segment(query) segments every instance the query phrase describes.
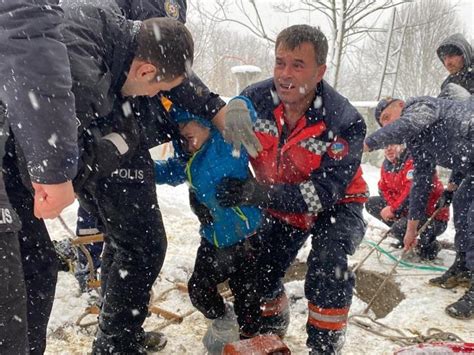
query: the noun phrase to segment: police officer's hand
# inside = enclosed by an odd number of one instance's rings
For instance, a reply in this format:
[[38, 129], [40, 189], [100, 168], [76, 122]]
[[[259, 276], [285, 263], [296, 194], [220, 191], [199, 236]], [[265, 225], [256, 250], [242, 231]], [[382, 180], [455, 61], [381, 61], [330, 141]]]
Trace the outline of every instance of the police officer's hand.
[[454, 191], [452, 191], [445, 189], [442, 194], [438, 200], [436, 205], [436, 209], [447, 207], [449, 207], [451, 204], [453, 199]]
[[407, 251], [416, 246], [417, 242], [418, 231], [418, 227], [419, 221], [415, 220], [408, 220], [407, 225], [406, 231], [403, 242], [404, 246], [404, 250], [406, 250]]
[[245, 102], [240, 99], [233, 99], [226, 105], [225, 124], [223, 135], [226, 141], [232, 144], [234, 152], [240, 152], [241, 145], [243, 145], [249, 154], [251, 156], [255, 158], [262, 149], [261, 145], [253, 130], [253, 125], [249, 110]]
[[246, 180], [242, 180], [235, 178], [223, 178], [216, 188], [216, 198], [222, 207], [232, 207], [242, 205], [253, 205], [258, 206], [263, 204], [269, 200], [269, 187], [258, 183], [252, 177]]
[[37, 218], [50, 219], [58, 217], [62, 210], [74, 202], [75, 198], [73, 187], [71, 181], [67, 181], [59, 184], [46, 184], [32, 183], [34, 190], [34, 214]]

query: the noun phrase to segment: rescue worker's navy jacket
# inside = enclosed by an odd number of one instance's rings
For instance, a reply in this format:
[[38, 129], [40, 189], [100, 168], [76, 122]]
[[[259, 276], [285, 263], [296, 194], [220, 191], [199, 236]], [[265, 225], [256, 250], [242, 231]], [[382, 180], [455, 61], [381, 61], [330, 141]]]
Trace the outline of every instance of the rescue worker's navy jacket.
[[272, 79], [268, 79], [246, 88], [241, 95], [233, 99], [244, 99], [251, 112], [254, 123], [254, 130], [263, 147], [256, 159], [250, 159], [258, 181], [271, 185], [270, 200], [265, 206], [271, 214], [298, 228], [310, 229], [316, 218], [318, 213], [338, 203], [357, 202], [366, 202], [368, 193], [367, 186], [362, 177], [361, 162], [362, 146], [366, 131], [366, 126], [362, 117], [351, 104], [324, 81], [318, 85], [315, 102], [298, 122], [292, 132], [288, 132], [285, 122], [283, 103], [278, 102]]
[[[398, 158], [395, 162], [391, 162], [387, 159], [384, 160], [381, 170], [381, 177], [378, 184], [380, 194], [390, 207], [391, 211], [399, 218], [407, 214], [408, 210], [410, 190], [412, 185], [414, 169], [413, 164], [413, 160], [406, 149]], [[432, 215], [435, 211], [437, 202], [444, 190], [443, 186], [435, 171], [432, 181], [432, 187], [425, 212], [428, 217]], [[436, 220], [445, 221], [449, 221], [449, 208], [443, 208], [435, 217]]]
[[428, 97], [415, 97], [407, 101], [399, 119], [380, 129], [368, 137], [365, 142], [370, 150], [382, 149], [388, 145], [406, 143], [414, 161], [414, 169], [413, 185], [410, 196], [409, 218], [420, 221], [424, 216], [429, 194], [431, 189], [431, 183], [436, 164], [452, 170], [450, 181], [458, 185], [467, 174], [473, 172], [474, 156], [474, 100], [460, 101]]
[[155, 165], [155, 179], [158, 184], [166, 184], [177, 185], [186, 181], [196, 196], [199, 202], [203, 204], [208, 208], [213, 220], [210, 224], [201, 224], [200, 231], [201, 236], [217, 247], [225, 247], [230, 246], [254, 234], [261, 221], [261, 210], [256, 207], [244, 206], [229, 208], [221, 207], [216, 199], [216, 187], [224, 177], [231, 177], [246, 180], [248, 176], [248, 154], [242, 148], [240, 158], [233, 158], [232, 153], [232, 146], [225, 142], [221, 134], [215, 128], [211, 128], [210, 136], [200, 149], [187, 161], [183, 161], [182, 157], [169, 159], [165, 161], [157, 161]]
[[448, 84], [451, 83], [457, 84], [463, 87], [468, 90], [471, 95], [474, 94], [474, 85], [473, 58], [472, 47], [464, 37], [462, 34], [458, 33], [450, 36], [443, 40], [437, 49], [437, 53], [439, 58], [443, 63], [442, 51], [443, 47], [448, 46], [453, 46], [457, 48], [462, 52], [464, 60], [464, 66], [459, 72], [449, 75], [444, 81], [441, 86], [442, 92]]
[[[158, 95], [152, 98], [142, 97], [133, 100], [124, 98], [119, 94], [126, 79], [126, 74], [134, 57], [137, 44], [136, 38], [142, 22], [126, 20], [113, 6], [102, 8], [87, 4], [67, 0], [62, 3], [65, 14], [65, 23], [62, 29], [65, 44], [67, 45], [73, 81], [73, 90], [76, 100], [76, 113], [78, 118], [80, 143], [81, 145], [93, 135], [92, 140], [98, 140], [97, 135], [104, 136], [113, 132], [120, 134], [128, 143], [127, 138], [136, 139], [130, 131], [130, 120], [135, 119], [139, 121], [141, 130], [140, 143], [143, 148], [150, 148], [177, 137], [176, 126], [171, 124]], [[197, 77], [191, 76], [178, 87], [167, 93], [173, 100], [199, 116], [212, 119], [217, 111], [226, 104], [216, 95], [211, 93]], [[126, 160], [135, 153], [131, 150], [120, 157], [120, 163]]]

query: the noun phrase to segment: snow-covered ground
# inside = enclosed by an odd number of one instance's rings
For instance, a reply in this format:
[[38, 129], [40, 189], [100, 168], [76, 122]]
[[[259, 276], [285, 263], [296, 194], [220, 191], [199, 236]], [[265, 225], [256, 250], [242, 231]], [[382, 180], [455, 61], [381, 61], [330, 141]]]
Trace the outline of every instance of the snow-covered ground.
[[[461, 321], [450, 318], [444, 312], [444, 306], [455, 301], [463, 294], [464, 290], [449, 291], [428, 286], [427, 280], [434, 276], [434, 272], [403, 268], [399, 268], [395, 278], [406, 298], [389, 314], [379, 321], [392, 327], [415, 330], [425, 333], [430, 328], [436, 328], [455, 333], [466, 341], [474, 342], [473, 321]], [[168, 249], [165, 262], [159, 278], [154, 286], [155, 298], [171, 288], [177, 282], [186, 283], [191, 273], [199, 240], [197, 220], [189, 209], [186, 185], [175, 187], [158, 186], [158, 195], [168, 237]], [[78, 296], [78, 287], [72, 274], [60, 272], [55, 301], [49, 325], [47, 354], [86, 354], [90, 351], [95, 327], [81, 328], [75, 325], [76, 320], [83, 312], [88, 303], [87, 295]], [[162, 329], [168, 337], [168, 346], [160, 353], [167, 354], [206, 354], [201, 342], [208, 323], [199, 312], [195, 312], [185, 318], [181, 324], [173, 324], [163, 327], [169, 323], [154, 315], [148, 318], [145, 323], [145, 330]], [[307, 308], [302, 281], [293, 281], [285, 285], [292, 300], [291, 309], [291, 324], [285, 341], [294, 354], [305, 354]], [[351, 324], [348, 329], [347, 338], [343, 354], [391, 354], [400, 346], [367, 332]], [[184, 314], [194, 309], [185, 294], [176, 290], [167, 293], [159, 303], [160, 307], [179, 314]], [[379, 272], [389, 272], [394, 262], [383, 256], [378, 258], [375, 254], [365, 263], [365, 268]], [[373, 195], [377, 194], [378, 169], [365, 165], [364, 174]], [[48, 226], [53, 239], [61, 239], [68, 236], [58, 221], [52, 221]], [[448, 266], [452, 263], [454, 252], [443, 250], [435, 264]], [[62, 214], [71, 228], [75, 228], [75, 217], [77, 206], [73, 205]], [[364, 258], [370, 247], [364, 243], [350, 260], [354, 263]], [[361, 313], [367, 305], [354, 296], [351, 314]], [[381, 232], [380, 228], [369, 228], [365, 240], [379, 240]], [[441, 238], [452, 241], [455, 234], [451, 223], [447, 231]], [[366, 214], [369, 225], [384, 228], [382, 224]], [[298, 259], [304, 261], [309, 251], [307, 244], [298, 255]], [[389, 249], [387, 241], [381, 245]], [[89, 316], [86, 320], [94, 321], [93, 317]]]

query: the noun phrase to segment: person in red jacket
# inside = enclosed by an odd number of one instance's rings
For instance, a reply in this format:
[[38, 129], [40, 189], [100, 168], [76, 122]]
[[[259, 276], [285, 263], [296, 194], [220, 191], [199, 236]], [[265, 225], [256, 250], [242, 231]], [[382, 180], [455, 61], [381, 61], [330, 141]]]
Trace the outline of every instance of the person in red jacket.
[[[410, 191], [413, 179], [413, 160], [408, 152], [403, 145], [390, 145], [385, 150], [385, 158], [381, 170], [381, 178], [378, 184], [380, 196], [371, 196], [366, 204], [367, 211], [373, 216], [387, 224], [390, 228], [389, 235], [399, 241], [391, 245], [399, 248], [403, 247], [403, 238], [405, 234], [407, 219]], [[437, 236], [441, 235], [446, 229], [449, 218], [449, 208], [443, 208], [437, 214], [426, 230], [420, 237], [420, 241], [417, 253], [422, 259], [429, 260], [435, 259], [440, 249], [439, 243], [436, 240]], [[426, 216], [425, 221], [436, 211], [436, 204], [443, 192], [443, 186], [436, 173], [433, 175], [432, 188], [426, 208]]]

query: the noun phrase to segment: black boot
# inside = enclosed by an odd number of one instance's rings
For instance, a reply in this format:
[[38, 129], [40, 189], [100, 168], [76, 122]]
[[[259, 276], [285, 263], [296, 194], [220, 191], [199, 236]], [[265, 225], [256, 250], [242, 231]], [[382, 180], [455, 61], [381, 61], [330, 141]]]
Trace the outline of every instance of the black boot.
[[285, 292], [284, 292], [275, 299], [266, 299], [261, 306], [262, 314], [262, 318], [261, 333], [264, 334], [268, 333], [271, 334], [275, 334], [282, 338], [284, 337], [286, 333], [289, 326], [290, 320], [289, 300]]
[[459, 286], [468, 286], [470, 281], [471, 273], [467, 268], [465, 264], [465, 253], [461, 253], [457, 252], [455, 260], [453, 264], [444, 274], [439, 277], [428, 280], [431, 285], [447, 289], [450, 289]]
[[309, 355], [340, 355], [345, 342], [345, 329], [332, 331], [328, 330], [317, 330], [313, 329], [311, 333], [310, 338], [308, 338], [307, 344], [310, 349]]
[[146, 351], [152, 352], [156, 352], [160, 351], [166, 347], [167, 343], [167, 338], [163, 333], [159, 332], [149, 331], [150, 332], [145, 332], [143, 338], [141, 342], [141, 344]]
[[416, 251], [418, 256], [423, 260], [430, 261], [435, 260], [438, 254], [441, 249], [441, 245], [438, 241], [434, 241], [426, 245], [420, 245], [420, 246]]
[[445, 310], [448, 315], [454, 318], [465, 320], [474, 319], [474, 277], [471, 278], [471, 283], [470, 287], [466, 292], [459, 300], [452, 304], [447, 306]]

